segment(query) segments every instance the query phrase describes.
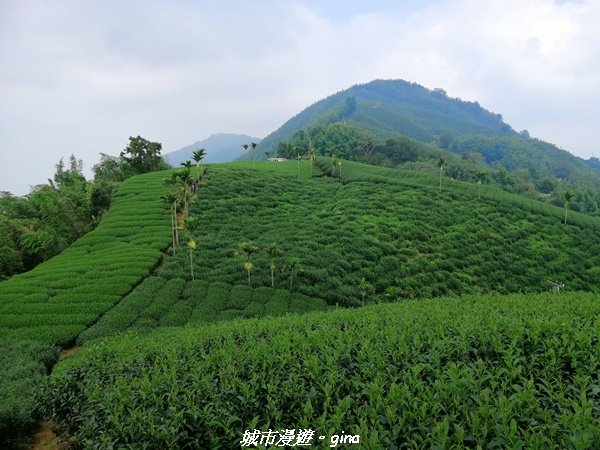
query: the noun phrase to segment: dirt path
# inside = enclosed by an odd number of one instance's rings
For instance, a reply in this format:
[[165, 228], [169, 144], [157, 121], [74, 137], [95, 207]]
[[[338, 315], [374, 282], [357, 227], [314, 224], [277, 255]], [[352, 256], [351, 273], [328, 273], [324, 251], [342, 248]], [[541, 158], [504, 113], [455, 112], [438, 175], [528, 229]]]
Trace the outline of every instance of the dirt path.
[[62, 350], [59, 355], [59, 360], [61, 360], [76, 353], [78, 351], [78, 347], [74, 344], [73, 346]]
[[34, 441], [23, 448], [27, 450], [67, 450], [69, 447], [68, 443], [60, 440], [55, 434], [52, 429], [52, 424], [46, 420], [40, 423], [38, 430], [33, 435]]

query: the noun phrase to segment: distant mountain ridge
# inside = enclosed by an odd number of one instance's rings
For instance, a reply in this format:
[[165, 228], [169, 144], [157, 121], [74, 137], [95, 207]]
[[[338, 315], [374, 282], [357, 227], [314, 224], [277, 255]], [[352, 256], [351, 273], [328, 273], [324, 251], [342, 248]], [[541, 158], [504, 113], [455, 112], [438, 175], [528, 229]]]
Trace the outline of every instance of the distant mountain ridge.
[[261, 139], [242, 134], [218, 133], [212, 135], [207, 138], [164, 155], [164, 159], [170, 164], [174, 166], [179, 166], [183, 161], [190, 160], [194, 150], [205, 147], [206, 151], [205, 163], [220, 163], [233, 161], [239, 158], [243, 153], [242, 145], [253, 142], [260, 143]]

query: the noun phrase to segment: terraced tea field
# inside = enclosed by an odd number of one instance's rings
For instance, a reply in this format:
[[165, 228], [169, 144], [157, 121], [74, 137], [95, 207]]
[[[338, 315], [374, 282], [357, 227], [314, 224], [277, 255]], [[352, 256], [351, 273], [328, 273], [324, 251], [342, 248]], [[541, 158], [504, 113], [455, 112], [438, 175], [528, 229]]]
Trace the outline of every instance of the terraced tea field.
[[58, 364], [47, 385], [42, 402], [45, 414], [64, 427], [85, 448], [238, 448], [245, 430], [313, 429], [316, 433], [312, 448], [329, 448], [330, 436], [342, 433], [360, 436], [360, 448], [564, 448], [593, 449], [600, 440], [600, 303], [594, 294], [488, 296], [416, 301], [318, 313], [295, 317], [241, 320], [194, 328], [170, 329], [141, 337], [137, 333], [86, 345], [77, 355]]
[[[343, 162], [343, 177], [325, 157], [311, 166], [308, 161], [280, 163], [246, 162], [212, 166], [188, 212], [200, 222], [193, 235], [181, 232], [181, 248], [165, 253], [171, 242], [169, 208], [159, 199], [169, 189], [162, 182], [169, 172], [133, 177], [124, 183], [101, 225], [58, 256], [27, 273], [0, 283], [0, 433], [7, 445], [40, 417], [52, 420], [82, 448], [237, 448], [245, 429], [314, 429], [328, 438], [341, 431], [361, 437], [361, 448], [593, 448], [600, 439], [600, 335], [598, 291], [600, 284], [600, 230], [598, 219], [573, 213], [565, 226], [564, 210], [483, 187], [446, 179], [440, 192], [437, 177]], [[55, 366], [58, 350], [77, 341], [82, 348]], [[561, 295], [549, 295], [550, 281], [565, 283]], [[270, 255], [266, 249], [274, 243], [281, 251]], [[193, 238], [195, 251], [184, 245]]]

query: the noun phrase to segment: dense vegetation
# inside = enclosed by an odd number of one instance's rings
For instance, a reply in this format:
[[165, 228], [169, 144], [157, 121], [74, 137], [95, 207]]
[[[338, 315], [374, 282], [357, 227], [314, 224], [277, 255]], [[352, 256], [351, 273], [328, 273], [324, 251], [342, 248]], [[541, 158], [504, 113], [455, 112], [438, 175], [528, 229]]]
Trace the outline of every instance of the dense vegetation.
[[0, 435], [9, 440], [33, 422], [31, 414], [32, 395], [47, 367], [48, 355], [56, 352], [55, 346], [68, 346], [84, 330], [93, 323], [147, 276], [159, 262], [163, 252], [169, 244], [168, 210], [158, 199], [166, 189], [161, 182], [164, 174], [155, 173], [126, 180], [114, 197], [112, 206], [98, 227], [77, 241], [62, 253], [30, 271], [0, 282], [0, 360], [13, 362], [3, 367], [6, 373], [0, 386]]
[[[0, 359], [15, 362], [6, 368], [0, 394], [0, 431], [21, 430], [33, 423], [32, 406], [39, 405], [38, 414], [58, 422], [86, 448], [130, 446], [134, 448], [231, 447], [247, 428], [316, 428], [329, 436], [342, 431], [361, 435], [367, 449], [402, 441], [411, 447], [496, 445], [588, 448], [597, 437], [598, 305], [593, 296], [573, 292], [556, 296], [467, 297], [472, 294], [548, 292], [552, 282], [564, 283], [566, 291], [596, 290], [600, 283], [600, 220], [483, 185], [453, 180], [429, 173], [385, 168], [322, 157], [308, 161], [235, 163], [203, 169], [190, 167], [130, 178], [122, 184], [100, 226], [70, 246], [65, 252], [31, 271], [0, 283]], [[76, 338], [84, 353], [60, 364], [36, 402], [32, 398], [56, 357], [56, 345], [69, 346]], [[352, 311], [327, 311], [311, 317], [261, 320], [253, 318], [402, 300], [404, 305], [380, 305]], [[426, 302], [407, 299], [450, 295], [464, 297]], [[171, 243], [174, 251], [160, 259]]]
[[252, 288], [245, 285], [233, 286], [218, 282], [210, 284], [204, 281], [196, 280], [189, 282], [179, 278], [169, 280], [159, 277], [148, 277], [138, 288], [133, 291], [89, 329], [80, 334], [78, 340], [79, 345], [91, 340], [126, 332], [134, 331], [142, 334], [157, 328], [179, 326], [189, 324], [193, 326], [238, 318], [248, 318], [269, 316], [273, 317], [293, 313], [302, 313], [310, 311], [327, 309], [326, 303], [320, 299], [313, 299], [285, 289], [274, 289], [266, 287]]
[[[423, 173], [393, 170], [344, 161], [342, 165], [343, 186], [338, 177], [322, 176], [330, 171], [331, 159], [320, 159], [311, 169], [309, 161], [278, 163], [261, 162], [254, 171], [250, 162], [211, 167], [211, 177], [189, 212], [199, 218], [194, 265], [195, 278], [211, 283], [219, 282], [234, 285], [248, 284], [248, 273], [234, 253], [242, 242], [252, 243], [258, 248], [247, 260], [252, 263], [249, 284], [253, 287], [271, 287], [270, 257], [264, 249], [274, 242], [283, 252], [275, 260], [274, 287], [285, 288], [289, 285], [289, 259], [300, 258], [303, 271], [294, 274], [292, 289], [309, 297], [325, 299], [330, 305], [346, 306], [408, 298], [490, 292], [543, 292], [551, 288], [549, 281], [563, 282], [568, 290], [596, 290], [600, 283], [600, 220], [569, 211], [568, 225], [563, 224], [565, 209], [522, 198], [491, 187], [443, 179], [443, 189], [439, 191], [437, 177]], [[161, 267], [160, 276], [169, 279], [181, 278], [190, 280], [189, 257], [187, 251], [179, 251]]]
[[85, 180], [82, 163], [72, 154], [66, 166], [62, 158], [57, 165], [53, 178], [48, 180], [48, 184], [36, 185], [29, 194], [23, 197], [18, 197], [6, 192], [0, 192], [0, 280], [31, 269], [40, 263], [60, 253], [79, 238], [98, 225], [105, 211], [109, 208], [112, 195], [119, 183], [131, 176], [168, 168], [160, 156], [161, 144], [148, 141], [138, 136], [129, 138], [129, 144], [119, 157], [111, 157], [103, 154], [100, 161], [93, 167], [94, 177], [92, 181]]
[[[442, 159], [444, 175], [453, 179], [492, 185], [508, 192], [515, 193], [563, 207], [567, 195], [573, 195], [568, 199], [570, 209], [598, 216], [600, 201], [600, 192], [595, 186], [595, 176], [578, 178], [577, 183], [565, 182], [573, 162], [566, 155], [562, 155], [561, 165], [552, 170], [553, 165], [548, 161], [547, 143], [531, 140], [532, 147], [523, 147], [525, 141], [519, 137], [493, 137], [487, 136], [473, 137], [463, 142], [444, 142], [445, 148], [420, 142], [404, 136], [389, 137], [384, 140], [360, 127], [340, 123], [318, 126], [296, 132], [290, 139], [280, 142], [276, 148], [276, 154], [292, 160], [299, 155], [303, 158], [313, 158], [319, 155], [326, 155], [375, 165], [434, 173], [439, 170], [438, 162]], [[531, 159], [542, 165], [544, 170], [528, 165]], [[490, 146], [490, 152], [485, 152], [486, 145]]]
[[308, 155], [311, 149], [321, 155], [337, 154], [347, 159], [391, 167], [402, 166], [413, 170], [434, 171], [438, 158], [444, 158], [447, 175], [460, 180], [474, 180], [479, 178], [502, 189], [561, 206], [567, 201], [574, 210], [597, 215], [600, 204], [600, 166], [592, 160], [585, 161], [553, 145], [531, 137], [525, 129], [519, 134], [503, 122], [501, 115], [488, 112], [476, 102], [468, 102], [448, 97], [442, 89], [430, 90], [416, 84], [397, 80], [377, 80], [370, 83], [355, 86], [315, 103], [287, 122], [261, 142], [258, 153], [268, 155], [278, 153], [282, 156], [295, 158], [297, 154]]
[[372, 132], [382, 138], [404, 135], [426, 143], [437, 140], [446, 133], [497, 135], [511, 136], [518, 134], [504, 122], [501, 115], [492, 113], [484, 109], [476, 102], [469, 102], [451, 98], [441, 89], [430, 90], [417, 84], [399, 80], [376, 80], [369, 83], [357, 85], [328, 97], [308, 107], [261, 141], [261, 150], [272, 151], [278, 143], [291, 137], [296, 131], [319, 125], [326, 126], [333, 123], [342, 123], [355, 124]]
[[[40, 401], [44, 413], [58, 423], [85, 448], [237, 448], [245, 430], [313, 429], [316, 433], [312, 443], [318, 448], [329, 448], [331, 435], [342, 433], [360, 436], [360, 448], [555, 448], [592, 449], [600, 440], [600, 340], [600, 304], [593, 294], [543, 294], [416, 301], [279, 319], [240, 321], [182, 331], [174, 329], [144, 337], [134, 335], [93, 344], [57, 366]], [[326, 436], [323, 444], [316, 438]]]

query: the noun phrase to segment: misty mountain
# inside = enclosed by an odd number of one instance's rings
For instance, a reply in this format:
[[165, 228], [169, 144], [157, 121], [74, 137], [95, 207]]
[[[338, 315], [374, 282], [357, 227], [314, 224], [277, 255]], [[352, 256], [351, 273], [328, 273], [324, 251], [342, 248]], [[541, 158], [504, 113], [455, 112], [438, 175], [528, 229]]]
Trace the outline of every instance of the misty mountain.
[[259, 143], [262, 139], [241, 134], [218, 133], [212, 135], [207, 138], [164, 155], [164, 159], [170, 164], [174, 166], [178, 166], [183, 162], [191, 159], [193, 151], [200, 148], [206, 149], [206, 156], [204, 160], [205, 163], [217, 163], [234, 161], [240, 157], [243, 153], [242, 145], [254, 142]]

